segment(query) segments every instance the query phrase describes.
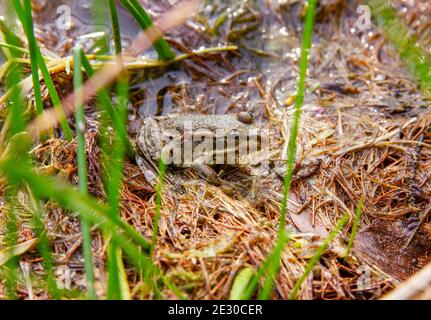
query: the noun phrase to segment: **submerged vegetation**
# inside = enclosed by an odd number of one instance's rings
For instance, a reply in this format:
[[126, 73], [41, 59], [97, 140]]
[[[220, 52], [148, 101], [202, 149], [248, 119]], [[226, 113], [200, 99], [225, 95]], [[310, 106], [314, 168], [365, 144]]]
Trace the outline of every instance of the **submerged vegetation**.
[[[431, 29], [429, 21], [431, 4], [421, 0], [408, 4], [401, 1], [337, 1], [181, 1], [172, 6], [169, 1], [108, 0], [104, 1], [46, 1], [15, 0], [2, 2], [0, 25], [1, 40], [0, 161], [0, 299], [379, 299], [391, 291], [391, 296], [407, 298], [425, 297], [416, 289], [415, 272], [426, 284], [431, 253], [430, 195], [431, 185], [429, 174], [431, 163], [429, 126]], [[154, 164], [138, 164], [136, 139], [145, 118], [182, 114], [242, 114], [245, 122], [254, 121], [270, 135], [267, 167], [256, 173], [252, 165], [221, 165], [211, 168], [224, 183], [220, 186], [206, 181], [194, 167], [173, 167], [161, 160]]]

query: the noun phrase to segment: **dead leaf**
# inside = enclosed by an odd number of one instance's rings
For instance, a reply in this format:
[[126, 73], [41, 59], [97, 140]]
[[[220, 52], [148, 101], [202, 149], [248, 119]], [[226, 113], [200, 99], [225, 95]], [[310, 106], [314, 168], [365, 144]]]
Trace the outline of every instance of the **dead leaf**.
[[403, 248], [408, 239], [408, 235], [401, 221], [392, 221], [378, 220], [359, 232], [355, 239], [353, 250], [354, 254], [361, 260], [367, 264], [376, 266], [388, 274], [399, 280], [403, 280], [409, 277], [428, 263], [431, 259], [431, 239], [424, 234], [418, 233], [407, 248]]
[[19, 256], [30, 250], [34, 248], [37, 243], [38, 239], [34, 237], [34, 239], [29, 240], [9, 248], [4, 249], [0, 251], [0, 267], [7, 263], [8, 261], [14, 257]]

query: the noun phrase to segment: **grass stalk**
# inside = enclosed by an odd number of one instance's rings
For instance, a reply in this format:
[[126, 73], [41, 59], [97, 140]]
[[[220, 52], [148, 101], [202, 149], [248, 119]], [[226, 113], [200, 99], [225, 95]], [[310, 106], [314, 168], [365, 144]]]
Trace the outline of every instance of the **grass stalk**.
[[[82, 94], [81, 87], [82, 87], [83, 79], [81, 64], [81, 48], [75, 47], [73, 50], [74, 66], [73, 79], [74, 89], [77, 94], [75, 101], [76, 104], [75, 109], [76, 131], [77, 147], [77, 160], [79, 184], [79, 191], [83, 194], [88, 194], [87, 163], [85, 140], [84, 134], [85, 126], [85, 118]], [[95, 299], [97, 298], [94, 286], [94, 281], [93, 260], [91, 246], [91, 227], [85, 219], [82, 219], [81, 224], [83, 243], [82, 242], [84, 260], [84, 264], [87, 287], [87, 295], [89, 299]]]
[[18, 17], [19, 17], [23, 26], [28, 41], [31, 70], [34, 92], [35, 105], [37, 114], [41, 114], [43, 111], [43, 105], [38, 68], [36, 41], [35, 37], [34, 32], [29, 30], [33, 30], [33, 21], [31, 15], [31, 11], [29, 12], [22, 7], [20, 1], [13, 0], [13, 4]]
[[[133, 148], [128, 137], [125, 125], [121, 125], [121, 119], [118, 114], [118, 112], [113, 106], [109, 95], [106, 89], [102, 89], [98, 94], [98, 106], [101, 107], [101, 111], [105, 113], [109, 116], [113, 123], [117, 131], [117, 137], [120, 137], [128, 155], [132, 159], [134, 154]], [[83, 66], [88, 76], [88, 77], [92, 77], [95, 72], [85, 54], [82, 51], [81, 57]]]
[[[40, 83], [35, 81], [39, 77], [38, 73], [39, 68], [46, 85], [54, 106], [59, 113], [64, 115], [60, 119], [60, 124], [63, 130], [65, 136], [68, 141], [72, 141], [73, 135], [62, 108], [61, 102], [50, 74], [40, 49], [35, 39], [30, 0], [24, 0], [24, 8], [19, 0], [13, 0], [13, 4], [17, 15], [23, 27], [29, 43], [29, 48], [30, 52], [33, 52], [33, 57], [31, 56], [33, 87], [35, 91], [35, 100], [37, 96], [36, 92], [39, 92], [39, 96], [41, 96], [40, 89]], [[40, 106], [36, 105], [37, 110]]]
[[150, 257], [153, 257], [157, 241], [158, 234], [159, 228], [159, 223], [161, 211], [162, 199], [162, 193], [165, 175], [167, 167], [163, 160], [160, 160], [158, 167], [159, 172], [158, 175], [158, 182], [156, 188], [156, 199], [155, 204], [156, 204], [154, 217], [153, 220], [153, 232], [151, 245], [150, 252]]
[[117, 55], [121, 54], [122, 50], [121, 33], [118, 14], [116, 7], [115, 0], [108, 0], [109, 11], [110, 15], [113, 34], [114, 43], [115, 51], [116, 55]]
[[410, 36], [411, 31], [409, 29], [397, 15], [395, 9], [390, 6], [387, 0], [368, 0], [367, 2], [370, 6], [373, 14], [379, 24], [383, 29], [387, 38], [395, 47], [411, 72], [415, 76], [422, 88], [429, 97], [431, 97], [431, 59], [430, 55], [414, 38]]
[[[259, 298], [264, 299], [269, 298], [272, 291], [273, 283], [279, 270], [281, 255], [288, 238], [285, 234], [286, 222], [287, 203], [294, 171], [297, 146], [297, 139], [299, 131], [302, 109], [302, 105], [304, 101], [309, 52], [311, 48], [314, 24], [314, 19], [317, 0], [309, 0], [304, 27], [300, 61], [298, 85], [292, 125], [291, 128], [288, 146], [288, 151], [287, 168], [283, 185], [284, 186], [277, 242], [272, 252], [263, 264], [264, 267], [269, 269], [267, 275], [267, 279], [264, 284], [264, 286]], [[258, 272], [255, 279], [250, 284], [256, 284], [265, 272]], [[250, 298], [250, 291], [248, 295]]]
[[40, 205], [40, 201], [35, 195], [29, 186], [27, 184], [27, 190], [29, 195], [31, 207], [34, 214], [33, 219], [33, 225], [35, 229], [35, 233], [38, 240], [38, 250], [40, 254], [43, 259], [43, 266], [45, 273], [44, 275], [45, 283], [47, 287], [47, 291], [52, 298], [58, 301], [61, 297], [62, 292], [57, 285], [54, 269], [54, 260], [52, 254], [50, 241], [48, 237], [47, 231], [45, 227], [44, 218], [44, 214], [42, 206]]
[[[7, 190], [5, 199], [7, 204], [6, 225], [6, 230], [7, 230], [5, 239], [6, 247], [13, 251], [13, 247], [17, 242], [18, 227], [16, 215], [15, 214], [17, 190], [15, 185], [10, 185]], [[18, 278], [17, 276], [19, 272], [19, 259], [17, 256], [13, 256], [3, 267], [6, 277], [6, 294], [8, 299], [12, 300], [16, 298], [16, 293]]]
[[[128, 99], [128, 80], [126, 75], [122, 73], [117, 83], [117, 92], [118, 104], [117, 102], [115, 113], [111, 119], [103, 118], [101, 122], [102, 128], [102, 132], [108, 135], [102, 141], [102, 147], [104, 162], [104, 182], [108, 200], [111, 215], [120, 217], [121, 190], [121, 186], [123, 174], [123, 164], [126, 148], [125, 139], [127, 139], [126, 128], [127, 107]], [[110, 242], [107, 249], [108, 253], [108, 276], [107, 295], [108, 299], [130, 299], [130, 292], [122, 256], [122, 251], [114, 242]], [[114, 35], [115, 54], [120, 56], [122, 52], [121, 41], [121, 33], [115, 1], [108, 0], [111, 23]], [[107, 129], [111, 123], [113, 123], [115, 134], [111, 148], [109, 143], [110, 137]]]
[[[23, 50], [28, 52], [27, 50], [23, 48], [23, 43], [19, 36], [14, 33], [11, 29], [13, 28], [8, 26], [13, 24], [9, 23], [11, 17], [10, 16], [11, 11], [15, 10], [10, 7], [10, 3], [6, 3], [5, 10], [6, 14], [5, 15], [7, 19], [8, 23], [0, 19], [0, 31], [3, 35], [3, 38], [6, 43], [3, 42], [1, 46], [5, 54], [5, 56], [9, 61], [13, 56], [17, 56], [17, 53], [23, 53]], [[12, 50], [14, 54], [11, 53], [11, 48]], [[13, 7], [13, 2], [12, 5]]]
[[[23, 117], [24, 111], [23, 106], [24, 104], [21, 98], [21, 93], [19, 85], [21, 74], [18, 64], [12, 60], [19, 55], [14, 49], [9, 51], [10, 70], [6, 78], [6, 87], [11, 89], [12, 94], [9, 98], [9, 102], [11, 106], [9, 115], [13, 124], [7, 132], [9, 138], [22, 131], [25, 126], [25, 118]], [[5, 240], [6, 246], [12, 250], [13, 246], [17, 244], [18, 240], [18, 225], [16, 213], [17, 190], [17, 184], [13, 181], [8, 181], [7, 189], [5, 193], [6, 211], [6, 233]], [[16, 298], [16, 293], [19, 270], [19, 257], [14, 257], [9, 260], [3, 268], [6, 275], [6, 291], [8, 299], [12, 299]], [[12, 36], [5, 34], [5, 40], [8, 42], [16, 43], [14, 38]]]
[[289, 300], [295, 300], [302, 285], [314, 267], [329, 245], [342, 230], [345, 225], [349, 219], [349, 214], [345, 213], [340, 219], [335, 227], [330, 233], [321, 246], [317, 250], [307, 264], [303, 273], [299, 279], [298, 279], [289, 295]]
[[[123, 163], [125, 152], [125, 147], [119, 134], [125, 131], [125, 124], [127, 112], [128, 90], [128, 83], [127, 78], [123, 75], [117, 84], [117, 93], [118, 97], [117, 112], [119, 119], [117, 123], [121, 128], [114, 126], [115, 133], [113, 145], [111, 151], [106, 143], [102, 145], [105, 161], [105, 168], [104, 179], [111, 216], [116, 216], [120, 217], [121, 189], [123, 173]], [[118, 296], [121, 293], [125, 293], [124, 289], [127, 284], [127, 279], [124, 279], [124, 268], [121, 256], [121, 252], [114, 243], [110, 243], [108, 247], [108, 262], [110, 278], [108, 280], [108, 297], [112, 299], [129, 299], [129, 294]]]
[[[154, 24], [150, 16], [142, 6], [138, 0], [119, 0], [123, 6], [133, 17], [144, 31], [149, 27]], [[156, 51], [158, 55], [160, 60], [167, 61], [171, 60], [175, 58], [175, 53], [171, 49], [165, 39], [162, 37], [155, 41], [154, 40], [153, 46]]]
[[357, 232], [359, 224], [363, 209], [363, 199], [360, 199], [356, 212], [355, 217], [354, 223], [352, 227], [351, 236], [350, 234], [349, 240], [346, 251], [345, 256], [346, 257], [348, 257], [353, 247], [354, 242]]
[[[29, 168], [28, 163], [22, 162], [8, 156], [0, 159], [0, 170], [10, 181], [19, 181], [28, 184], [37, 197], [54, 201], [63, 207], [69, 210], [79, 212], [81, 216], [91, 223], [95, 224], [105, 233], [110, 235], [112, 239], [127, 255], [130, 261], [138, 270], [143, 267], [150, 271], [153, 275], [159, 277], [164, 284], [174, 293], [180, 298], [184, 298], [182, 292], [164, 276], [161, 272], [144, 253], [148, 251], [150, 247], [149, 243], [135, 230], [129, 225], [116, 216], [112, 217], [109, 213], [109, 209], [101, 204], [90, 196], [81, 194], [80, 192], [58, 180], [38, 175], [33, 170]], [[149, 282], [148, 285], [153, 286]]]

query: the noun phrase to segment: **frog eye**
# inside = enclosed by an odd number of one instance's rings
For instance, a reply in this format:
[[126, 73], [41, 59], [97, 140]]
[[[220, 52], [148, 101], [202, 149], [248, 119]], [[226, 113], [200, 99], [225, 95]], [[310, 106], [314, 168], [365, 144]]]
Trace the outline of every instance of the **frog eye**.
[[237, 115], [237, 120], [245, 124], [252, 124], [254, 122], [254, 118], [252, 114], [249, 112], [239, 112]]

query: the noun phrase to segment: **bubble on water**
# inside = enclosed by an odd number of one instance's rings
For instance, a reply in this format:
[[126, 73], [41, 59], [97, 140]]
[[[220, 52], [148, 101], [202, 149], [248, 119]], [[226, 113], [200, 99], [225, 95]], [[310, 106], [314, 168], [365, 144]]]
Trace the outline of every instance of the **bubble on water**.
[[284, 25], [279, 31], [281, 35], [286, 36], [290, 35], [289, 34], [289, 33], [286, 27]]
[[255, 81], [256, 79], [256, 77], [249, 77], [248, 76], [247, 81], [249, 84]]

